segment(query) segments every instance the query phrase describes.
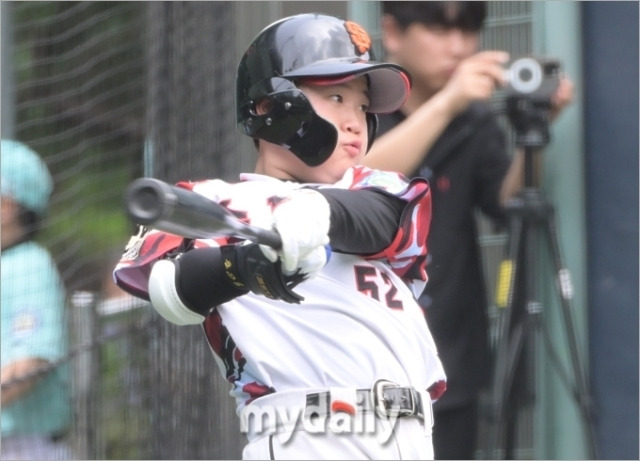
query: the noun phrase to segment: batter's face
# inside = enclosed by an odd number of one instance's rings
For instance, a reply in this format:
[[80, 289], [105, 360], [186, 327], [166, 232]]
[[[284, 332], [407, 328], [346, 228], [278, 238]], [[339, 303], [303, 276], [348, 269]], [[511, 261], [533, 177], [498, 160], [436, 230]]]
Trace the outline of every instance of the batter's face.
[[427, 26], [420, 23], [413, 23], [404, 30], [400, 29], [393, 17], [387, 16], [383, 19], [384, 45], [394, 62], [406, 68], [412, 76], [414, 87], [418, 87], [427, 94], [432, 94], [442, 89], [454, 73], [461, 61], [471, 56], [478, 50], [479, 36], [477, 32], [464, 31], [458, 28], [446, 28], [442, 26]]
[[334, 125], [338, 133], [336, 148], [328, 159], [320, 165], [313, 167], [309, 166], [288, 150], [284, 150], [278, 157], [270, 159], [270, 165], [266, 166], [265, 173], [281, 179], [292, 179], [307, 183], [320, 183], [331, 184], [336, 182], [342, 178], [347, 169], [360, 164], [367, 150], [368, 136], [366, 113], [369, 105], [368, 86], [367, 79], [363, 76], [347, 82], [335, 85], [322, 85], [302, 84], [298, 87], [304, 92], [318, 115]]

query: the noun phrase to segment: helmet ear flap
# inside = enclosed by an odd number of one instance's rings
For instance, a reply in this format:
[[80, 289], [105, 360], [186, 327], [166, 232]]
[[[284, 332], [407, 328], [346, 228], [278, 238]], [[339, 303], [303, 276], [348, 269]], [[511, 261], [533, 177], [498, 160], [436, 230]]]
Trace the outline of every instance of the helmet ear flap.
[[[260, 102], [251, 100], [239, 108], [241, 116], [239, 126], [249, 136], [261, 139], [287, 148], [309, 166], [317, 166], [324, 162], [333, 152], [337, 143], [338, 134], [336, 128], [329, 122], [317, 115], [309, 101], [302, 91], [291, 84], [290, 89], [281, 89], [261, 98]], [[267, 112], [257, 109], [256, 105], [269, 109]]]

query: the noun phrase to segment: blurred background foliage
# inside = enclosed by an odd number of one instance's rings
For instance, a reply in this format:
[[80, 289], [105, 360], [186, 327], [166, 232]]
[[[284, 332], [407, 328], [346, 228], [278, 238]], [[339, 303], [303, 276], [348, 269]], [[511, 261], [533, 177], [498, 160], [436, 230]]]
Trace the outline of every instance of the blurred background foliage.
[[121, 249], [132, 229], [122, 211], [122, 192], [132, 178], [141, 175], [144, 135], [144, 7], [142, 2], [26, 2], [12, 2], [13, 53], [15, 108], [14, 137], [27, 143], [43, 156], [51, 171], [55, 184], [51, 205], [40, 240], [51, 250], [59, 264], [65, 282], [70, 290], [82, 289], [99, 291], [106, 265], [113, 261], [114, 253]]

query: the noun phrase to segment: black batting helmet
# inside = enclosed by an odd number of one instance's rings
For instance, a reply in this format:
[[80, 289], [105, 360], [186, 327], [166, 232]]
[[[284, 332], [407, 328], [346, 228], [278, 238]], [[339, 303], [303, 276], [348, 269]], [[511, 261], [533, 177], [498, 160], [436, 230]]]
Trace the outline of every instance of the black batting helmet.
[[[236, 83], [237, 87], [236, 102], [238, 128], [243, 133], [287, 148], [310, 166], [320, 165], [332, 154], [337, 141], [337, 130], [333, 125], [316, 114], [307, 98], [294, 84], [299, 79], [313, 79], [320, 83], [335, 83], [362, 75], [368, 76], [370, 103], [367, 116], [369, 131], [369, 146], [373, 140], [377, 124], [376, 114], [393, 112], [402, 106], [408, 95], [410, 87], [410, 77], [402, 67], [389, 63], [375, 62], [371, 47], [371, 41], [366, 31], [356, 23], [325, 15], [313, 13], [288, 17], [269, 25], [256, 36], [244, 54], [238, 66]], [[272, 108], [267, 114], [259, 115], [255, 110], [256, 103], [265, 98], [271, 99]]]

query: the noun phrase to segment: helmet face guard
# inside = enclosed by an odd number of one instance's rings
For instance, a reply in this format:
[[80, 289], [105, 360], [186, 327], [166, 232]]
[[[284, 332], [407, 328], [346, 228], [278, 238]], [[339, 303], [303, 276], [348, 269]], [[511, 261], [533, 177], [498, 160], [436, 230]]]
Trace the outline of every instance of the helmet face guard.
[[[377, 124], [376, 113], [392, 112], [400, 107], [406, 99], [410, 85], [408, 75], [400, 66], [372, 61], [369, 38], [365, 31], [355, 23], [328, 16], [313, 14], [302, 14], [281, 20], [267, 27], [256, 37], [243, 56], [238, 68], [236, 101], [238, 128], [243, 133], [287, 148], [309, 166], [320, 165], [329, 158], [336, 146], [338, 133], [334, 125], [317, 115], [308, 99], [294, 84], [300, 78], [322, 81], [329, 84], [333, 80], [345, 80], [366, 74], [369, 82], [370, 107], [367, 117], [369, 148], [373, 141]], [[265, 114], [258, 114], [255, 110], [257, 103], [265, 99], [270, 100], [270, 110]]]

